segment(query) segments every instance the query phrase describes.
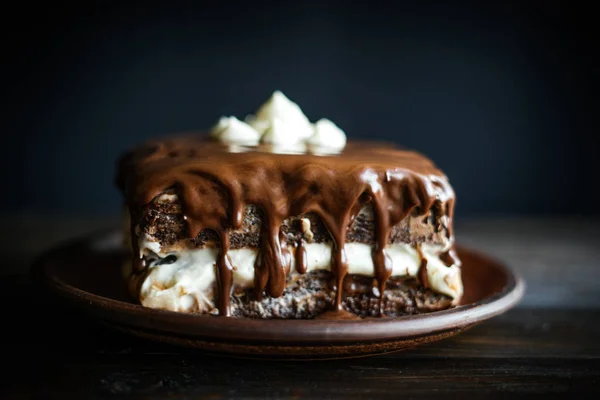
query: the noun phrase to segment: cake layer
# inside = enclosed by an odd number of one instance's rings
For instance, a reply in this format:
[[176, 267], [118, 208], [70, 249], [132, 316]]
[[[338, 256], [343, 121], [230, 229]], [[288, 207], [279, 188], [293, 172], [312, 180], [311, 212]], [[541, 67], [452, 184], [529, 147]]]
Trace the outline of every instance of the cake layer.
[[[342, 299], [342, 309], [348, 313], [342, 316], [347, 319], [355, 318], [376, 317], [383, 315], [390, 317], [419, 314], [446, 309], [452, 306], [452, 299], [445, 295], [439, 294], [422, 286], [416, 279], [390, 279], [387, 284], [387, 289], [381, 299], [372, 278], [366, 278], [361, 276], [349, 275], [344, 279], [344, 295]], [[301, 276], [289, 283], [281, 297], [275, 298], [267, 297], [257, 301], [250, 290], [235, 293], [231, 301], [232, 317], [304, 319], [311, 318], [339, 318], [339, 314], [332, 316], [329, 312], [331, 305], [335, 300], [336, 293], [332, 284], [335, 280], [331, 273], [326, 271], [318, 271]]]
[[[139, 231], [151, 236], [152, 240], [158, 242], [163, 246], [201, 247], [208, 243], [219, 242], [219, 237], [215, 231], [209, 229], [201, 230], [195, 238], [189, 238], [182, 208], [177, 195], [171, 190], [155, 199], [143, 212], [138, 226]], [[411, 214], [391, 228], [388, 243], [434, 243], [444, 245], [449, 243], [447, 219], [435, 217], [438, 214], [442, 214], [443, 210], [432, 209], [425, 215]], [[294, 243], [303, 238], [317, 243], [333, 241], [320, 217], [316, 213], [310, 212], [303, 215], [290, 217], [282, 222], [281, 230], [286, 236], [286, 241]], [[263, 212], [255, 205], [249, 205], [244, 208], [243, 221], [241, 229], [232, 231], [230, 235], [230, 249], [259, 246], [261, 228], [264, 217]], [[353, 242], [375, 244], [375, 217], [371, 202], [363, 206], [347, 229], [346, 242]]]

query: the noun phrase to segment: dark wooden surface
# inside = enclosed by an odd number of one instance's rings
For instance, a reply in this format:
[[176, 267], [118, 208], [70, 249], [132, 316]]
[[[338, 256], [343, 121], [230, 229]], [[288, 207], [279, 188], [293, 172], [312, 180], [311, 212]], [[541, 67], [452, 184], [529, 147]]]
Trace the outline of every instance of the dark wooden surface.
[[41, 218], [10, 216], [13, 229], [2, 233], [3, 264], [1, 268], [0, 295], [4, 308], [1, 328], [3, 353], [2, 360], [7, 371], [2, 374], [0, 398], [206, 398], [352, 398], [528, 397], [538, 394], [548, 397], [563, 397], [600, 391], [600, 220], [564, 218], [546, 219], [497, 218], [459, 221], [456, 228], [461, 243], [483, 250], [503, 260], [525, 276], [528, 286], [526, 296], [517, 308], [480, 325], [454, 338], [409, 351], [361, 359], [310, 362], [264, 361], [224, 358], [147, 342], [109, 331], [37, 294], [25, 273], [37, 253], [68, 238], [116, 224], [114, 219], [66, 218]]

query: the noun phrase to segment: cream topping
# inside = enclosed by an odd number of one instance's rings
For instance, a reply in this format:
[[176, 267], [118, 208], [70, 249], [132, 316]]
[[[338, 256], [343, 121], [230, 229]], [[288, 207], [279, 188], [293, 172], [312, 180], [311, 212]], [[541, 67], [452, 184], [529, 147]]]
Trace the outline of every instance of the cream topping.
[[[305, 144], [317, 149], [311, 153], [318, 154], [322, 153], [327, 154], [334, 150], [340, 150], [344, 148], [346, 143], [346, 135], [340, 128], [328, 119], [322, 119], [313, 124], [306, 116], [298, 105], [285, 96], [281, 91], [275, 91], [271, 96], [257, 111], [255, 115], [248, 115], [243, 122], [234, 117], [222, 117], [216, 125], [211, 129], [211, 136], [219, 141], [231, 144], [242, 143], [250, 145], [261, 143], [274, 145], [285, 150], [291, 148], [294, 152]], [[328, 149], [323, 153], [318, 148]]]
[[254, 145], [258, 143], [260, 139], [260, 134], [251, 126], [245, 122], [238, 120], [234, 115], [229, 117], [221, 117], [215, 126], [211, 130], [211, 137], [223, 142], [235, 144], [238, 143], [249, 145]]
[[346, 143], [346, 136], [342, 130], [330, 120], [326, 119], [321, 119], [314, 124], [314, 134], [309, 138], [308, 143], [313, 146], [322, 147], [330, 149], [341, 149], [345, 147]]
[[264, 133], [278, 121], [281, 126], [286, 128], [289, 140], [296, 142], [308, 139], [313, 133], [312, 125], [299, 106], [286, 97], [281, 91], [275, 91], [267, 101], [257, 111], [255, 116], [250, 118], [251, 123], [259, 132]]

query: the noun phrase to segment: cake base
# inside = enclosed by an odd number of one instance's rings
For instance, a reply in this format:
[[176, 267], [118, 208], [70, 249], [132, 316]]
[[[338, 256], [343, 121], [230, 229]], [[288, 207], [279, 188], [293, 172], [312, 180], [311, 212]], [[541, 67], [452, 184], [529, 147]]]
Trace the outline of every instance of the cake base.
[[354, 290], [345, 290], [341, 305], [344, 313], [332, 313], [335, 293], [332, 274], [326, 271], [315, 271], [299, 277], [292, 284], [287, 286], [282, 296], [275, 298], [265, 296], [258, 301], [255, 294], [252, 290], [245, 290], [233, 295], [231, 301], [232, 317], [295, 319], [307, 319], [316, 318], [326, 315], [330, 319], [347, 319], [353, 316], [359, 318], [384, 316], [391, 317], [420, 314], [450, 308], [452, 301], [450, 297], [436, 293], [423, 287], [414, 279], [390, 281], [380, 305], [379, 293], [373, 284], [374, 278], [347, 275], [344, 286]]

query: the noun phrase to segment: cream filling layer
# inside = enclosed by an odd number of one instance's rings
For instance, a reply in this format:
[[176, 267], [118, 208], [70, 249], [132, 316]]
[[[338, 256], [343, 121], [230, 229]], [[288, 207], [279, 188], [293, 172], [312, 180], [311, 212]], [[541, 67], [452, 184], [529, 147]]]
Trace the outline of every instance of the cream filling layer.
[[[140, 253], [145, 254], [154, 254], [161, 258], [149, 264], [149, 271], [141, 285], [140, 300], [144, 306], [175, 311], [210, 311], [215, 309], [212, 291], [216, 278], [216, 260], [219, 249], [212, 247], [185, 250], [161, 248], [160, 244], [142, 236], [140, 240]], [[463, 289], [459, 265], [446, 266], [440, 258], [440, 254], [447, 249], [440, 245], [422, 244], [420, 249], [427, 260], [427, 276], [429, 288], [453, 298], [455, 303], [462, 297]], [[384, 250], [393, 263], [392, 277], [417, 277], [421, 263], [420, 255], [413, 246], [406, 244], [390, 244]], [[233, 286], [249, 288], [254, 286], [254, 266], [257, 255], [257, 248], [229, 249], [228, 254], [234, 267], [233, 276]], [[348, 273], [367, 276], [375, 276], [371, 245], [360, 243], [347, 243], [345, 247], [348, 263]], [[331, 270], [331, 245], [326, 243], [309, 243], [304, 245], [306, 250], [307, 272], [318, 270]], [[175, 256], [176, 260], [169, 264], [159, 262], [169, 256]], [[295, 267], [294, 257], [292, 257], [292, 272]], [[295, 248], [290, 248], [292, 254]]]

